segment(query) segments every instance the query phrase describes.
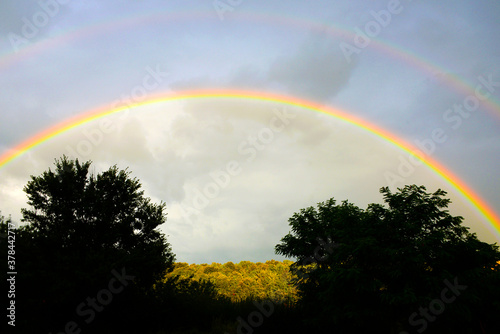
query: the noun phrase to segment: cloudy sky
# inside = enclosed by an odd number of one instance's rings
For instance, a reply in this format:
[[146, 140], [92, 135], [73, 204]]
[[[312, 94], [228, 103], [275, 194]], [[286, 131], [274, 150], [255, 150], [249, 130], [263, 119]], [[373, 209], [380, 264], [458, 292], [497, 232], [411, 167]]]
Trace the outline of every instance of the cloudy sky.
[[[378, 188], [388, 185], [394, 189], [405, 184], [423, 184], [430, 190], [445, 189], [452, 199], [451, 214], [465, 216], [467, 225], [486, 242], [500, 241], [488, 221], [451, 184], [397, 146], [354, 124], [316, 111], [285, 103], [248, 97], [274, 93], [286, 100], [298, 99], [337, 110], [386, 131], [437, 161], [477, 194], [499, 215], [500, 203], [498, 168], [500, 161], [500, 3], [492, 1], [437, 1], [427, 0], [337, 1], [219, 0], [213, 1], [115, 0], [40, 0], [3, 0], [0, 5], [0, 160], [17, 145], [49, 127], [86, 112], [144, 103], [155, 97], [164, 97], [163, 101], [132, 107], [66, 131], [0, 167], [0, 211], [20, 221], [20, 208], [26, 207], [26, 197], [22, 190], [31, 175], [38, 175], [62, 155], [93, 161], [93, 172], [100, 172], [115, 164], [130, 171], [142, 181], [147, 197], [167, 203], [168, 221], [161, 229], [167, 234], [179, 261], [194, 263], [279, 259], [273, 248], [289, 230], [287, 219], [300, 209], [334, 197], [340, 202], [346, 199], [362, 207], [381, 200]], [[230, 90], [246, 91], [247, 98], [214, 97], [170, 99], [166, 97], [187, 96], [197, 90]]]

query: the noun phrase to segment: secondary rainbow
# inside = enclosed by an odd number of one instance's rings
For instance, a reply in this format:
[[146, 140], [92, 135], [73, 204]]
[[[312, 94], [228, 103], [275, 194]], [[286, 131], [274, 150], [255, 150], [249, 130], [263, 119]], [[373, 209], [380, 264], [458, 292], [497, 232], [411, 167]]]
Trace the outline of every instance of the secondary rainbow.
[[[7, 53], [0, 56], [0, 70], [7, 67], [13, 62], [56, 46], [76, 40], [83, 39], [113, 31], [133, 27], [146, 23], [174, 22], [192, 20], [218, 20], [215, 12], [194, 11], [170, 13], [166, 12], [152, 13], [148, 11], [112, 20], [103, 20], [96, 24], [63, 32], [59, 36], [36, 43], [23, 48], [17, 53]], [[450, 87], [464, 96], [474, 96], [476, 87], [481, 82], [471, 83], [457, 75], [449, 72], [443, 67], [398, 45], [383, 40], [378, 37], [370, 40], [369, 48], [374, 49], [390, 57], [398, 60], [435, 78], [446, 86]], [[353, 39], [356, 35], [352, 28], [293, 17], [289, 17], [282, 15], [274, 15], [241, 11], [237, 13], [238, 19], [268, 24], [279, 24], [295, 28], [302, 28], [341, 39], [353, 45]], [[500, 116], [500, 102], [492, 96], [487, 99], [479, 102], [498, 120]], [[491, 73], [483, 73], [487, 76]]]
[[22, 142], [18, 145], [0, 156], [0, 169], [19, 156], [47, 141], [56, 137], [60, 134], [97, 119], [137, 107], [162, 102], [191, 99], [214, 98], [244, 99], [251, 100], [269, 101], [298, 107], [326, 114], [365, 130], [397, 147], [405, 152], [418, 158], [431, 170], [442, 178], [461, 194], [492, 226], [498, 237], [500, 236], [500, 219], [493, 209], [471, 189], [449, 170], [434, 159], [420, 154], [418, 150], [411, 145], [387, 131], [358, 117], [349, 114], [336, 108], [317, 104], [317, 103], [293, 97], [257, 91], [239, 90], [216, 90], [212, 89], [181, 92], [174, 94], [170, 93], [150, 96], [147, 100], [132, 105], [115, 108], [108, 106], [90, 111], [68, 119], [49, 128]]

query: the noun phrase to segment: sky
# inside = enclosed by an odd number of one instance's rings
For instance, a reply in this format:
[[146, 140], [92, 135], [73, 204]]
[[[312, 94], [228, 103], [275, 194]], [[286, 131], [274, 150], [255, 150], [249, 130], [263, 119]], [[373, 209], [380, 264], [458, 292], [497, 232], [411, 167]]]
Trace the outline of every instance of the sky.
[[[218, 0], [214, 1], [95, 0], [3, 0], [0, 9], [0, 159], [18, 151], [20, 144], [45, 130], [89, 112], [122, 110], [72, 127], [0, 165], [0, 212], [22, 224], [20, 209], [27, 206], [23, 188], [32, 175], [39, 175], [63, 155], [93, 162], [92, 172], [99, 173], [115, 164], [140, 180], [146, 195], [156, 202], [166, 202], [167, 222], [160, 228], [166, 235], [179, 262], [198, 263], [281, 260], [273, 249], [290, 230], [288, 220], [294, 213], [328, 199], [348, 200], [364, 209], [370, 203], [383, 203], [379, 188], [389, 186], [393, 191], [407, 184], [426, 185], [428, 192], [443, 188], [451, 199], [450, 214], [464, 216], [464, 224], [482, 240], [491, 243], [500, 241], [500, 236], [477, 207], [446, 179], [396, 144], [401, 143], [440, 165], [442, 171], [474, 192], [498, 217], [500, 213], [500, 179], [497, 174], [500, 163], [500, 3], [492, 1], [433, 1], [429, 0], [337, 1]], [[377, 130], [390, 135], [392, 142], [377, 135]]]

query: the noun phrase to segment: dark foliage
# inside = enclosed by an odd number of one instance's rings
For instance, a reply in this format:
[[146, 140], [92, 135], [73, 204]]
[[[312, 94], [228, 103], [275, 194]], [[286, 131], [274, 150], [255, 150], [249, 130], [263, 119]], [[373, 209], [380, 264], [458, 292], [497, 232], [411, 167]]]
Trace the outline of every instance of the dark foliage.
[[318, 208], [303, 209], [290, 218], [291, 231], [276, 247], [276, 253], [298, 258], [294, 266], [302, 299], [299, 306], [304, 308], [306, 322], [319, 330], [327, 330], [341, 333], [365, 332], [376, 333], [401, 333], [399, 331], [437, 333], [482, 333], [484, 329], [489, 333], [499, 332], [498, 317], [500, 313], [500, 253], [497, 247], [480, 241], [462, 225], [462, 217], [452, 217], [446, 209], [450, 201], [442, 197], [447, 193], [441, 190], [428, 194], [423, 186], [407, 186], [394, 194], [387, 188], [380, 189], [387, 205], [371, 204], [365, 211], [346, 201], [338, 205], [333, 199], [318, 204]]
[[[25, 225], [15, 230], [17, 274], [16, 289], [16, 333], [131, 333], [327, 333], [500, 333], [500, 253], [497, 247], [480, 241], [462, 225], [462, 218], [451, 216], [447, 210], [449, 202], [442, 190], [427, 194], [425, 187], [408, 186], [392, 194], [388, 188], [381, 188], [386, 205], [371, 204], [364, 210], [346, 201], [338, 205], [333, 199], [302, 210], [289, 219], [291, 230], [276, 247], [276, 252], [297, 259], [291, 267], [299, 294], [298, 303], [295, 287], [289, 285], [288, 263], [269, 262], [256, 264], [249, 262], [203, 265], [176, 264], [174, 272], [174, 256], [165, 237], [157, 228], [166, 221], [165, 204], [154, 204], [145, 197], [138, 180], [130, 177], [130, 173], [114, 167], [98, 175], [89, 175], [90, 162], [82, 163], [64, 158], [56, 161], [56, 168], [31, 179], [25, 188], [30, 208], [22, 211]], [[0, 247], [7, 249], [5, 234], [10, 220], [0, 215]]]
[[[55, 171], [49, 169], [40, 176], [33, 176], [24, 189], [28, 197], [29, 209], [22, 209], [23, 221], [29, 223], [17, 230], [17, 260], [19, 264], [18, 288], [19, 319], [24, 319], [20, 327], [28, 331], [36, 327], [37, 331], [63, 331], [66, 323], [73, 321], [82, 329], [95, 329], [99, 324], [121, 318], [120, 322], [132, 325], [134, 321], [139, 323], [143, 312], [140, 303], [147, 292], [164, 273], [172, 268], [174, 257], [164, 235], [156, 229], [166, 221], [163, 204], [154, 204], [145, 197], [138, 180], [130, 177], [129, 172], [119, 169], [115, 166], [100, 174], [89, 175], [90, 162], [82, 163], [63, 158], [55, 162]], [[123, 320], [122, 316], [132, 312], [134, 316]], [[96, 299], [97, 306], [93, 306], [87, 298]]]

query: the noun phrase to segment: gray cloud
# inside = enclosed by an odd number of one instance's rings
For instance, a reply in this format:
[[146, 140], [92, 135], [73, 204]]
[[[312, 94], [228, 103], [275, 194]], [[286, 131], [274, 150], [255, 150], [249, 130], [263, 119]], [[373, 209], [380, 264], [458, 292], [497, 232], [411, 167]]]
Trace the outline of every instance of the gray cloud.
[[316, 100], [325, 100], [335, 96], [348, 85], [350, 77], [357, 63], [354, 61], [349, 64], [346, 60], [339, 47], [337, 42], [333, 41], [323, 34], [321, 35], [312, 35], [298, 47], [292, 55], [283, 56], [276, 60], [271, 66], [268, 73], [268, 80], [286, 88], [292, 94], [296, 94]]
[[324, 32], [317, 34], [311, 34], [304, 40], [289, 54], [282, 54], [289, 51], [285, 49], [278, 55], [265, 67], [255, 64], [243, 64], [236, 66], [223, 78], [219, 78], [206, 75], [194, 77], [172, 83], [170, 87], [175, 90], [183, 90], [213, 87], [226, 88], [235, 87], [259, 90], [268, 89], [277, 90], [290, 95], [322, 101], [334, 97], [348, 85], [350, 77], [356, 67], [357, 61], [347, 62], [336, 41]]
[[33, 44], [48, 36], [52, 31], [60, 29], [57, 24], [71, 11], [69, 3], [59, 4], [59, 1], [52, 1], [4, 0], [0, 5], [0, 34], [4, 43], [9, 46], [9, 52], [17, 52], [25, 47]]

